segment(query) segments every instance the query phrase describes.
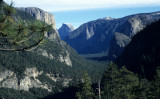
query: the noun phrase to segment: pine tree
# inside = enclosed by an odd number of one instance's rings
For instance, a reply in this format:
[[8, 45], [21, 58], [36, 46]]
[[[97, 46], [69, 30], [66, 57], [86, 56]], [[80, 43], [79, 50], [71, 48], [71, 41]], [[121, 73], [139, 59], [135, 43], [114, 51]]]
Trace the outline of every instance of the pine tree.
[[116, 98], [115, 94], [115, 90], [116, 80], [119, 74], [118, 67], [117, 65], [112, 62], [108, 65], [107, 69], [104, 74], [102, 78], [102, 83], [103, 97], [105, 99], [115, 99]]
[[24, 23], [26, 22], [15, 21], [13, 16], [16, 12], [16, 10], [12, 7], [13, 3], [12, 3], [9, 5], [3, 2], [3, 0], [1, 0], [0, 3], [0, 51], [27, 51], [31, 50], [35, 48], [39, 45], [40, 45], [44, 38], [44, 36], [47, 30], [51, 28], [49, 25], [43, 24], [44, 25], [36, 23], [38, 22], [33, 22], [33, 24], [31, 25]]
[[138, 86], [139, 79], [138, 79], [137, 75], [136, 75], [132, 72], [128, 70], [124, 67], [123, 67], [118, 71], [120, 71], [120, 75], [118, 77], [116, 81], [117, 81], [116, 84], [117, 82], [116, 87], [117, 91], [116, 89], [117, 97], [119, 97], [119, 99], [132, 99], [136, 96], [133, 94], [133, 88], [137, 86]]
[[155, 76], [155, 80], [153, 89], [154, 89], [152, 94], [153, 94], [155, 99], [160, 99], [160, 68], [156, 68], [158, 69], [155, 71], [157, 71], [157, 75]]
[[139, 82], [138, 86], [135, 86], [133, 92], [135, 96], [136, 99], [153, 99], [155, 98], [151, 98], [151, 94], [153, 93], [150, 93], [151, 84], [148, 80], [143, 78], [144, 79], [140, 79]]
[[76, 97], [79, 99], [93, 99], [94, 97], [94, 95], [93, 90], [91, 86], [92, 84], [91, 80], [88, 75], [87, 72], [84, 72], [84, 73], [81, 83], [80, 82], [78, 89], [79, 87], [77, 94], [76, 92]]
[[136, 96], [133, 93], [133, 91], [134, 87], [138, 86], [138, 81], [139, 83], [138, 77], [133, 73], [129, 71], [124, 67], [123, 66], [120, 70], [117, 65], [112, 62], [111, 62], [108, 67], [102, 78], [102, 85], [103, 95], [103, 99], [118, 99], [116, 98], [121, 99], [132, 99]]

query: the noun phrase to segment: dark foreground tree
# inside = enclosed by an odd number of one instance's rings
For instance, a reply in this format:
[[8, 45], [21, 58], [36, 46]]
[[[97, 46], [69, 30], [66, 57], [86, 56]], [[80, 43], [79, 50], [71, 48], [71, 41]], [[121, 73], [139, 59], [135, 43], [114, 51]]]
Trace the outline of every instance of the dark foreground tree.
[[151, 93], [152, 97], [152, 98], [156, 99], [160, 99], [160, 68], [158, 67], [156, 71], [157, 71], [157, 75], [155, 76], [155, 80], [153, 86], [152, 87], [152, 91], [151, 89], [152, 95]]
[[87, 72], [84, 72], [84, 73], [81, 83], [79, 85], [78, 92], [76, 93], [76, 97], [79, 99], [93, 99], [94, 97], [94, 95], [93, 90], [91, 86], [92, 84], [91, 80], [88, 75]]
[[108, 66], [106, 71], [105, 72], [102, 77], [102, 82], [101, 80], [102, 84], [103, 95], [103, 99], [106, 99], [104, 98], [109, 99], [114, 99], [115, 97], [115, 93], [114, 95], [115, 91], [115, 88], [116, 82], [115, 82], [119, 74], [118, 67], [119, 66], [115, 65], [112, 61]]
[[3, 0], [0, 0], [0, 51], [27, 51], [31, 50], [35, 48], [39, 45], [40, 45], [44, 38], [44, 35], [49, 28], [50, 30], [50, 26], [45, 24], [45, 22], [43, 25], [35, 22], [34, 21], [32, 25], [27, 24], [25, 21], [15, 21], [13, 16], [16, 12], [16, 11], [12, 6], [13, 3], [12, 3], [9, 5], [3, 2]]
[[112, 62], [108, 65], [108, 67], [102, 78], [102, 85], [103, 95], [103, 99], [134, 99], [135, 97], [135, 95], [133, 93], [133, 89], [137, 86], [138, 86], [139, 79], [138, 78], [135, 74], [129, 71], [124, 67], [123, 66], [120, 70], [117, 65]]

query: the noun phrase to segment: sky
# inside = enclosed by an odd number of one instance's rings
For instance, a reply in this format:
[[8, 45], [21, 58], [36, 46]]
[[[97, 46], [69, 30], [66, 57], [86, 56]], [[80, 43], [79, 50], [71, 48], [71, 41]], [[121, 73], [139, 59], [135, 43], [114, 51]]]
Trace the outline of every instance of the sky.
[[[17, 7], [37, 7], [49, 12], [53, 13], [55, 16], [57, 29], [58, 28], [63, 24], [61, 23], [68, 23], [72, 24], [75, 28], [79, 27], [80, 25], [89, 21], [94, 20], [108, 16], [115, 18], [118, 18], [133, 14], [160, 11], [160, 0], [11, 0], [14, 2], [14, 6]], [[4, 0], [5, 2], [9, 3], [12, 1], [10, 0]]]

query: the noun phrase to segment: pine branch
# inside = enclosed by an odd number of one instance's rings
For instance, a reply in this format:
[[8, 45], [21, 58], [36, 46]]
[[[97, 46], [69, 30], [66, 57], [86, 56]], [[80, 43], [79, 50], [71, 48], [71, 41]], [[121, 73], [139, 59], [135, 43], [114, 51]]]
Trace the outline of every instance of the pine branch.
[[[40, 23], [41, 24], [34, 23], [34, 25], [30, 26], [24, 26], [24, 24], [17, 25], [19, 26], [17, 28], [16, 24], [18, 23], [15, 23], [12, 17], [12, 14], [15, 13], [15, 9], [12, 7], [13, 3], [12, 3], [9, 5], [8, 5], [2, 2], [4, 1], [2, 0], [0, 2], [0, 11], [2, 18], [1, 16], [0, 23], [0, 51], [8, 51], [12, 52], [25, 51], [30, 51], [36, 48], [40, 45], [44, 38], [45, 32], [46, 31], [49, 29], [51, 29], [49, 25], [44, 24]], [[14, 29], [15, 28], [17, 29]]]
[[32, 45], [23, 47], [24, 48], [15, 49], [1, 48], [0, 47], [0, 51], [7, 51], [11, 52], [22, 51], [30, 51], [36, 48], [40, 45], [44, 38], [41, 38], [40, 40], [33, 44]]

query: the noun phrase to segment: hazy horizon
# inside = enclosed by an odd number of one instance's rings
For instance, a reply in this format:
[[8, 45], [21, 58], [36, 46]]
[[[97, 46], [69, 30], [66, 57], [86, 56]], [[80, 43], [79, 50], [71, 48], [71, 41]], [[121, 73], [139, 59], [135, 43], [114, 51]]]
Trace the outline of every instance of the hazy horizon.
[[61, 27], [62, 23], [69, 23], [73, 25], [76, 28], [83, 24], [84, 23], [101, 18], [107, 17], [107, 16], [115, 18], [119, 18], [130, 15], [135, 14], [142, 13], [146, 13], [160, 11], [160, 1], [158, 0], [64, 0], [44, 0], [46, 1], [38, 0], [3, 0], [8, 3], [9, 3], [12, 1], [14, 2], [14, 6], [17, 7], [37, 7], [44, 10], [45, 11], [47, 11], [55, 15], [56, 23], [57, 28]]
[[148, 13], [160, 11], [160, 7], [159, 6], [156, 6], [152, 7], [142, 7], [126, 8], [114, 8], [110, 9], [106, 8], [100, 9], [81, 10], [66, 11], [62, 11], [50, 12], [55, 15], [56, 25], [57, 28], [60, 28], [61, 27], [63, 23], [68, 23], [72, 25], [76, 28], [77, 28], [81, 25], [87, 22], [99, 19], [100, 18], [108, 17], [117, 18], [121, 18], [129, 15], [143, 13]]

